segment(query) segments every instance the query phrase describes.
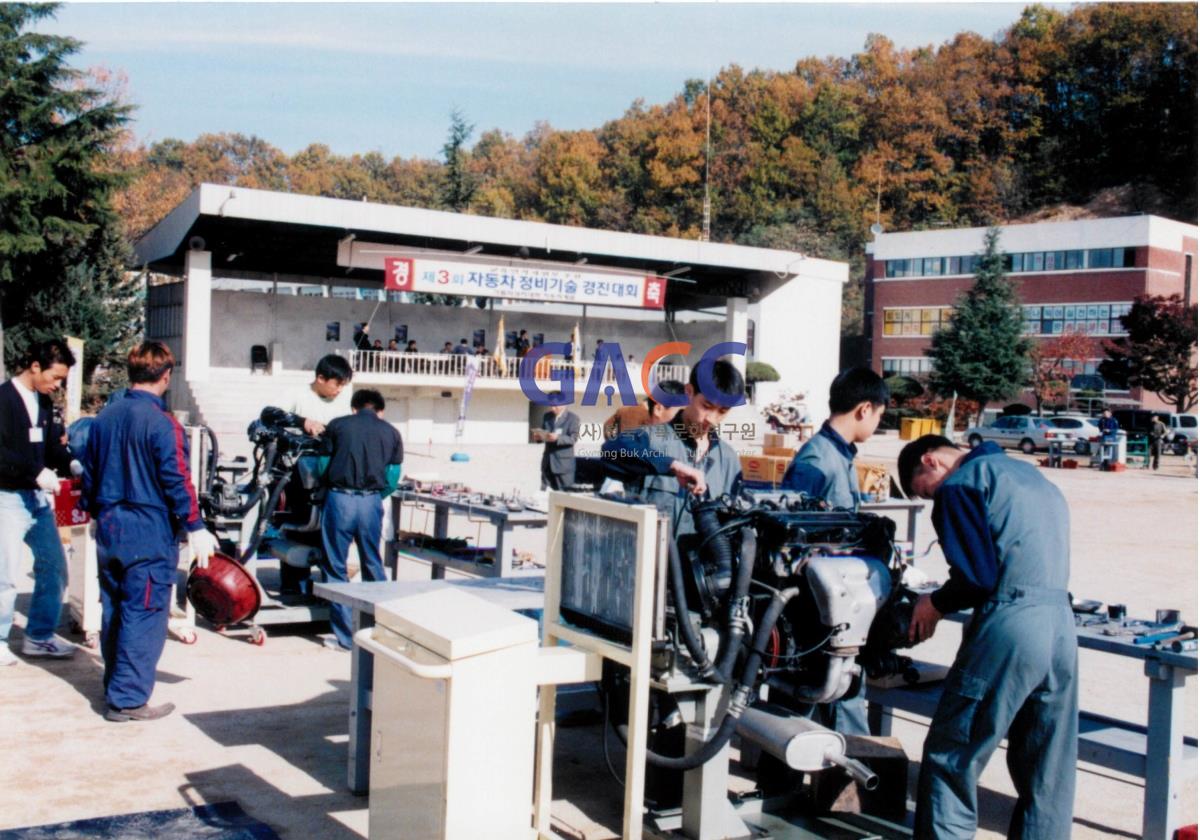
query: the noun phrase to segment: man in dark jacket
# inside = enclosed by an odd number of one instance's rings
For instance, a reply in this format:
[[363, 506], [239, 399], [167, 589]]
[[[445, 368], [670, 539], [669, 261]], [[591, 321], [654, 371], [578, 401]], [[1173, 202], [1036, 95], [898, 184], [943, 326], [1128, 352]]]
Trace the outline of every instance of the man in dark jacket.
[[[353, 414], [334, 419], [325, 430], [333, 452], [324, 478], [329, 490], [322, 515], [323, 570], [327, 581], [347, 582], [347, 554], [351, 543], [356, 545], [364, 580], [369, 581], [386, 580], [380, 551], [383, 511], [380, 498], [394, 491], [399, 480], [403, 454], [403, 444], [399, 432], [381, 417], [385, 408], [384, 399], [377, 390], [364, 389], [354, 392], [351, 403]], [[352, 647], [351, 612], [347, 606], [330, 603], [329, 610], [334, 637], [326, 641], [326, 647], [349, 651]]]
[[575, 462], [574, 447], [579, 435], [581, 422], [578, 416], [568, 410], [565, 405], [556, 405], [544, 414], [541, 427], [536, 438], [545, 444], [541, 466], [542, 489], [562, 490], [574, 484], [575, 472]]
[[54, 420], [51, 396], [66, 378], [75, 358], [64, 342], [58, 339], [36, 343], [18, 366], [19, 373], [0, 387], [0, 666], [16, 663], [7, 643], [14, 613], [23, 544], [31, 549], [35, 582], [22, 651], [24, 656], [62, 658], [74, 655], [76, 647], [55, 635], [67, 579], [67, 568], [50, 499], [59, 489], [59, 473], [66, 474], [72, 466], [71, 455], [62, 442], [64, 431]]
[[1069, 513], [1063, 494], [1033, 466], [1009, 457], [994, 443], [987, 441], [968, 453], [943, 437], [929, 434], [907, 445], [898, 456], [898, 471], [905, 493], [935, 500], [932, 517], [949, 570], [949, 581], [934, 593], [921, 596], [913, 610], [909, 639], [916, 643], [930, 638], [943, 614], [969, 608], [974, 611], [930, 725], [921, 766], [914, 830], [915, 838], [970, 838], [977, 834], [977, 779], [1002, 739], [1008, 738], [1007, 761], [1017, 797], [1007, 836], [1029, 840], [1066, 840], [1071, 836], [1077, 752], [1078, 697], [1076, 632], [1068, 592], [1070, 565]]
[[124, 398], [105, 407], [91, 427], [83, 460], [83, 488], [85, 503], [95, 518], [102, 610], [101, 647], [105, 668], [106, 719], [115, 722], [156, 720], [173, 712], [174, 704], [147, 705], [155, 685], [156, 667], [165, 642], [171, 595], [179, 561], [178, 534], [185, 531], [190, 550], [198, 565], [204, 568], [216, 548], [216, 540], [204, 527], [189, 470], [188, 446], [182, 425], [168, 412], [162, 396], [170, 385], [175, 360], [168, 346], [158, 342], [147, 342], [131, 350], [127, 362], [130, 386]]

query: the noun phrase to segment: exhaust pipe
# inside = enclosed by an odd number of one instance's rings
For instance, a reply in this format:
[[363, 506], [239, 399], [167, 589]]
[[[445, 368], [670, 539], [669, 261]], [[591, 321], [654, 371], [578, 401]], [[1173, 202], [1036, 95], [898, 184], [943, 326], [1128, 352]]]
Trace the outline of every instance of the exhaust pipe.
[[866, 790], [875, 790], [879, 783], [878, 777], [864, 764], [845, 755], [845, 740], [842, 735], [806, 718], [795, 716], [777, 707], [759, 707], [746, 708], [738, 721], [737, 732], [741, 737], [756, 744], [792, 769], [803, 772], [818, 772], [836, 766], [845, 771], [852, 779]]

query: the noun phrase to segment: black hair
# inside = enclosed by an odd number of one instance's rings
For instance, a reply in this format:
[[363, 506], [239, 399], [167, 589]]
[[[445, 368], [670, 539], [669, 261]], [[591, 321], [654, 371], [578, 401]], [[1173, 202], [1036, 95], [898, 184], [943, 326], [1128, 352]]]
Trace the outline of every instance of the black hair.
[[912, 480], [923, 455], [931, 451], [946, 447], [955, 449], [959, 448], [951, 440], [941, 435], [927, 434], [907, 444], [900, 452], [897, 463], [897, 469], [902, 487], [906, 496], [912, 497]]
[[[675, 396], [684, 394], [684, 384], [676, 380], [662, 380], [657, 383], [658, 390], [668, 395]], [[652, 396], [647, 396], [647, 411], [653, 411], [654, 407], [657, 403]]]
[[370, 408], [377, 412], [383, 412], [385, 408], [385, 402], [383, 397], [379, 391], [372, 389], [360, 389], [354, 392], [351, 401], [351, 406], [352, 410], [357, 411], [363, 408]]
[[22, 371], [27, 370], [35, 362], [44, 370], [58, 363], [71, 367], [76, 363], [76, 358], [64, 340], [57, 338], [32, 343], [20, 358], [16, 367]]
[[467, 344], [467, 339], [465, 338], [461, 338], [460, 340], [460, 344]]
[[328, 380], [336, 380], [343, 383], [349, 383], [352, 378], [352, 369], [347, 359], [335, 354], [329, 354], [322, 357], [317, 364], [315, 370], [315, 376]]
[[[719, 392], [730, 398], [745, 399], [745, 381], [740, 371], [731, 363], [723, 359], [719, 359], [712, 363], [711, 378], [714, 385]], [[698, 376], [699, 365], [692, 367], [689, 377], [689, 383], [696, 392], [700, 391]]]
[[855, 367], [844, 370], [835, 377], [830, 387], [829, 407], [832, 414], [846, 414], [863, 402], [869, 402], [873, 406], [887, 405], [890, 395], [889, 389], [880, 375], [866, 367]]

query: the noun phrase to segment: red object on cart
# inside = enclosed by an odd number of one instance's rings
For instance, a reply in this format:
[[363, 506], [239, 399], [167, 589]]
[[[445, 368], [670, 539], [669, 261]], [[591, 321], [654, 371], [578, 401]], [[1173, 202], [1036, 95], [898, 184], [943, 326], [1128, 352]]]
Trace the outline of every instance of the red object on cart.
[[213, 624], [221, 626], [240, 623], [254, 617], [261, 604], [261, 595], [256, 582], [242, 564], [220, 552], [213, 554], [207, 567], [202, 569], [194, 564], [187, 579], [186, 595], [198, 614]]
[[54, 498], [54, 504], [56, 527], [66, 527], [84, 525], [90, 522], [90, 516], [87, 511], [80, 507], [82, 496], [82, 484], [80, 479], [76, 478], [60, 479], [60, 489]]
[[1193, 825], [1181, 827], [1174, 833], [1174, 840], [1197, 840], [1197, 833], [1198, 835], [1197, 825], [1193, 824]]

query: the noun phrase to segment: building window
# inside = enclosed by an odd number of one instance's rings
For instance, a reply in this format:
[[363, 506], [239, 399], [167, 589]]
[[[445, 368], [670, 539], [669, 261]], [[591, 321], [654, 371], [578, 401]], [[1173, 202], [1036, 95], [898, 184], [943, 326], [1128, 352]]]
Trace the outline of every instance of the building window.
[[1124, 335], [1125, 331], [1119, 319], [1130, 311], [1129, 303], [1077, 303], [1075, 304], [1029, 305], [1023, 307], [1025, 334], [1052, 336], [1067, 334], [1104, 335]]
[[1087, 267], [1091, 269], [1132, 267], [1134, 263], [1135, 249], [1130, 247], [1093, 249], [1087, 251]]
[[948, 324], [953, 309], [949, 307], [925, 307], [921, 308], [884, 308], [884, 336], [930, 336]]
[[932, 371], [932, 362], [928, 357], [884, 357], [881, 361], [882, 372], [885, 377], [900, 375], [913, 376], [927, 374]]
[[[1134, 266], [1136, 249], [1131, 246], [1085, 250], [1066, 250], [1008, 253], [1002, 255], [1003, 271], [1010, 273], [1064, 271], [1091, 269], [1125, 268]], [[974, 274], [978, 269], [979, 255], [885, 260], [885, 276], [889, 278], [950, 276]]]

